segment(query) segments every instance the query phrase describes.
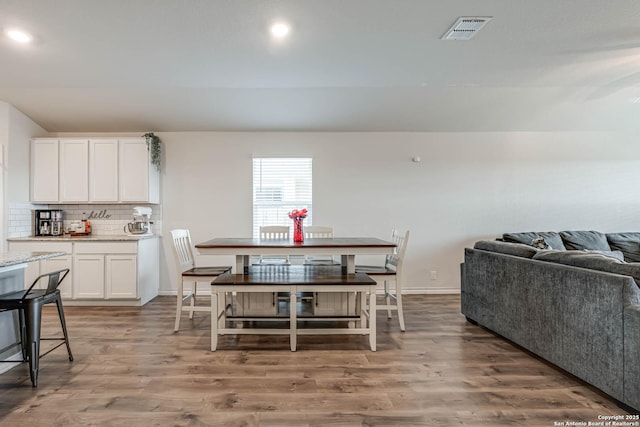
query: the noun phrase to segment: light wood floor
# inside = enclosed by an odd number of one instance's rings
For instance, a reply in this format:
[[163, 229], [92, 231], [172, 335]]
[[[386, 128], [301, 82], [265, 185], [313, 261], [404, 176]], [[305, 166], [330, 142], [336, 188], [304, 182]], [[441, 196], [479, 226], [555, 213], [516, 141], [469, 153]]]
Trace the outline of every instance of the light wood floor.
[[[395, 318], [389, 322], [381, 313], [378, 318], [378, 352], [369, 352], [366, 336], [299, 336], [297, 352], [290, 352], [287, 337], [221, 336], [218, 352], [210, 352], [209, 317], [199, 312], [192, 323], [185, 315], [180, 333], [173, 333], [175, 298], [159, 297], [142, 308], [105, 308], [65, 307], [75, 362], [68, 362], [63, 347], [42, 358], [38, 389], [31, 389], [26, 363], [0, 375], [0, 426], [148, 426], [492, 426], [553, 426], [555, 422], [598, 421], [598, 415], [615, 415], [628, 413], [592, 388], [479, 327], [468, 324], [459, 312], [459, 296], [412, 295], [405, 298], [407, 332], [401, 334]], [[55, 332], [55, 311], [46, 309], [44, 334]]]

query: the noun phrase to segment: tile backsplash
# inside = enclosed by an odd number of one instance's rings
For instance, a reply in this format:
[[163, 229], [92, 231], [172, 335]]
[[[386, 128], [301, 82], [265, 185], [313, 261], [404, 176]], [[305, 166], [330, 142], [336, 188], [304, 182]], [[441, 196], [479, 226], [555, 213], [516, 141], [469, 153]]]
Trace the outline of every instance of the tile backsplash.
[[28, 203], [9, 203], [8, 210], [7, 237], [25, 237], [32, 236], [34, 231], [34, 210], [39, 209], [48, 209], [47, 205], [36, 205]]
[[[28, 203], [10, 203], [8, 215], [8, 238], [33, 236], [34, 232], [34, 211], [38, 209], [63, 209], [64, 228], [67, 229], [69, 222], [82, 219], [84, 213], [91, 222], [92, 233], [98, 235], [118, 235], [125, 234], [124, 228], [133, 218], [133, 207], [141, 204], [126, 205], [122, 204], [108, 205], [110, 204], [100, 205], [95, 204], [87, 205], [36, 205]], [[152, 232], [159, 235], [162, 228], [162, 212], [161, 205], [144, 205], [152, 208]]]

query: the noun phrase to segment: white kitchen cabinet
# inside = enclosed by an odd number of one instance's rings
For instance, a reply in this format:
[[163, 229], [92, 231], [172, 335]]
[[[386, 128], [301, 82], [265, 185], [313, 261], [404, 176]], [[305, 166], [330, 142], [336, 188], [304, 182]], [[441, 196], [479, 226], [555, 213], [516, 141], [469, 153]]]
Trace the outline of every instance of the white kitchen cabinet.
[[59, 199], [59, 143], [57, 139], [37, 139], [31, 141], [30, 170], [30, 200], [36, 202], [50, 202], [57, 203]]
[[134, 255], [105, 255], [106, 298], [137, 298], [137, 270], [136, 265], [137, 257]]
[[97, 138], [33, 139], [31, 145], [31, 201], [50, 204], [61, 203], [159, 203], [159, 172], [150, 162], [150, 157], [145, 138]]
[[9, 241], [9, 251], [30, 252], [47, 251], [66, 252], [67, 255], [28, 264], [25, 274], [25, 284], [29, 286], [39, 274], [64, 268], [70, 268], [70, 274], [64, 281], [60, 289], [66, 305], [92, 305], [139, 306], [145, 304], [159, 294], [159, 245], [157, 237], [145, 238], [137, 240], [111, 240], [106, 236], [104, 239], [87, 241], [73, 241], [63, 237], [56, 241], [14, 239]]
[[105, 295], [104, 288], [105, 288], [104, 259], [104, 255], [94, 254], [80, 254], [73, 257], [74, 278], [73, 285], [73, 298], [103, 299]]
[[[137, 290], [136, 260], [137, 242], [79, 242], [74, 244], [74, 261], [77, 272], [75, 276], [74, 289], [75, 298], [137, 298]], [[96, 275], [100, 276], [100, 280], [95, 280]]]
[[150, 154], [145, 140], [141, 138], [119, 139], [119, 176], [120, 180], [119, 191], [119, 200], [122, 202], [138, 202], [159, 203], [159, 174], [155, 166], [150, 164]]
[[98, 299], [102, 301], [92, 301], [92, 305], [143, 305], [158, 295], [159, 281], [159, 252], [158, 239], [154, 237], [135, 241], [108, 241], [74, 242], [74, 265], [76, 272], [74, 279], [74, 302], [83, 303], [83, 299]]
[[118, 139], [93, 139], [89, 141], [89, 202], [118, 202], [118, 197], [119, 178], [118, 175]]
[[[9, 241], [9, 251], [22, 252], [65, 252], [67, 255], [28, 263], [25, 272], [25, 288], [28, 288], [39, 275], [58, 270], [69, 268], [70, 272], [60, 285], [59, 289], [63, 298], [72, 298], [72, 287], [74, 270], [72, 264], [72, 242], [45, 242], [23, 241], [17, 242]], [[38, 284], [37, 288], [42, 288], [46, 287], [46, 283], [42, 281]]]
[[60, 201], [65, 203], [84, 202], [88, 202], [89, 174], [88, 140], [68, 139], [59, 140], [59, 154], [60, 160], [59, 167]]

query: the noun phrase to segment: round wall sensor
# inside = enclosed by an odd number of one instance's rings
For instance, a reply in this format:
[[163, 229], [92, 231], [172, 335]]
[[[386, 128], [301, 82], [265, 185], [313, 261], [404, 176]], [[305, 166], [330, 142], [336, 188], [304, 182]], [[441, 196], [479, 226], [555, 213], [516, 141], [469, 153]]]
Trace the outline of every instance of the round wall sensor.
[[414, 156], [412, 159], [413, 162], [417, 163], [421, 162], [421, 160], [420, 156]]

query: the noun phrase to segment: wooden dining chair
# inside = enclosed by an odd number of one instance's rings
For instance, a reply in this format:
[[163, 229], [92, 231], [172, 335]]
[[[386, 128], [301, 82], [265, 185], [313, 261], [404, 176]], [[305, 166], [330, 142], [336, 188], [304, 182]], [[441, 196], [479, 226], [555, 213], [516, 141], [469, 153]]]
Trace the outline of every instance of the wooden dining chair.
[[[401, 331], [405, 331], [405, 325], [402, 302], [402, 290], [403, 278], [402, 274], [405, 254], [409, 237], [409, 230], [401, 233], [394, 229], [392, 232], [391, 240], [397, 245], [394, 253], [386, 256], [384, 266], [362, 266], [356, 264], [355, 269], [356, 273], [365, 273], [378, 282], [383, 284], [385, 303], [377, 305], [377, 309], [381, 310], [386, 308], [388, 318], [391, 318], [391, 310], [397, 311]], [[393, 287], [389, 285], [393, 282]]]
[[304, 235], [305, 239], [310, 238], [333, 238], [334, 234], [333, 227], [329, 226], [305, 226], [303, 232], [304, 230]]
[[[290, 226], [261, 226], [259, 229], [259, 238], [261, 241], [266, 240], [289, 240], [290, 236]], [[260, 255], [258, 264], [267, 265], [277, 264], [280, 265], [286, 265], [290, 263], [289, 256], [287, 253], [282, 255], [276, 255], [264, 256]]]
[[[305, 239], [330, 239], [334, 237], [333, 227], [329, 226], [305, 226], [303, 231]], [[332, 265], [339, 264], [334, 259], [333, 254], [328, 254], [326, 255], [306, 255], [304, 259], [304, 264], [311, 265]]]
[[[211, 313], [211, 306], [196, 306], [197, 288], [197, 282], [205, 282], [210, 285], [213, 280], [220, 275], [231, 271], [231, 266], [196, 267], [189, 230], [185, 229], [176, 229], [171, 231], [173, 242], [173, 247], [178, 277], [178, 284], [176, 314], [174, 329], [176, 332], [179, 330], [181, 315], [183, 311], [189, 312], [189, 319], [193, 319], [194, 312], [199, 311], [205, 311]], [[192, 282], [191, 291], [184, 295], [184, 288], [185, 282]], [[226, 304], [224, 297], [219, 304]], [[187, 306], [183, 305], [187, 302], [191, 303]]]

